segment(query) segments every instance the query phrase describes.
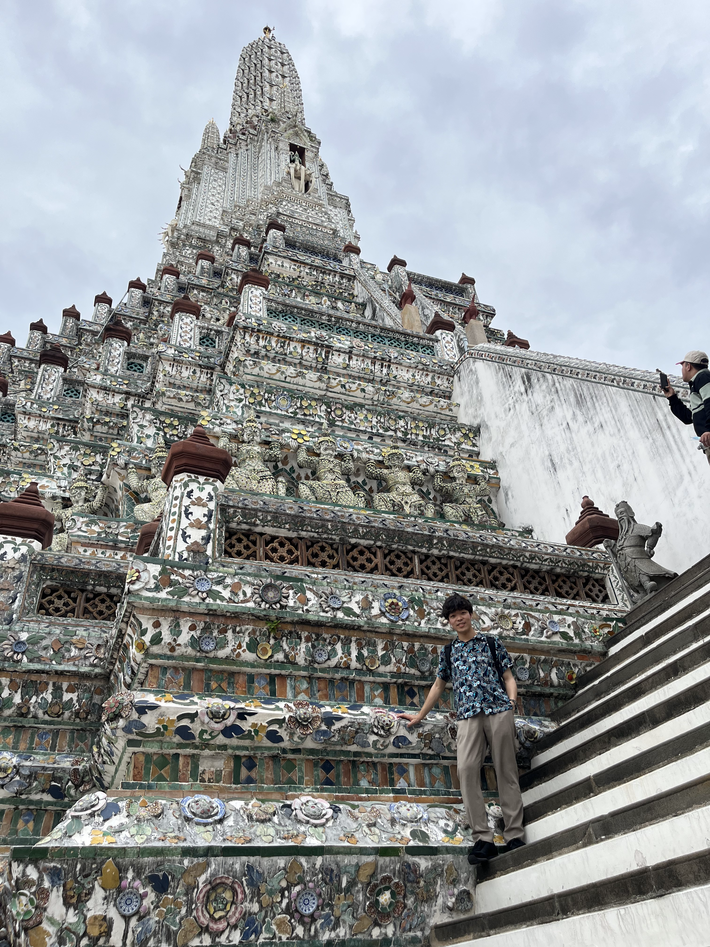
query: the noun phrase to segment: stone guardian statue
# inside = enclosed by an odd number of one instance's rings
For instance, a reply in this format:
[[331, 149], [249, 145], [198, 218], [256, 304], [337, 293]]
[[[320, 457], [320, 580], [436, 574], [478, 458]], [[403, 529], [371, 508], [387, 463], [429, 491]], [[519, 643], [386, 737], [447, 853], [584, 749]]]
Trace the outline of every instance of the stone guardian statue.
[[139, 496], [148, 498], [148, 502], [135, 505], [132, 516], [139, 522], [150, 522], [162, 513], [165, 499], [167, 494], [167, 487], [160, 477], [168, 453], [162, 435], [158, 435], [156, 445], [151, 455], [150, 465], [151, 473], [149, 477], [140, 478], [133, 463], [127, 467], [126, 480], [130, 488]]
[[300, 498], [349, 506], [358, 506], [358, 501], [345, 478], [352, 472], [354, 466], [352, 456], [348, 453], [338, 455], [336, 441], [325, 429], [316, 442], [316, 457], [309, 456], [306, 443], [298, 445], [296, 459], [299, 467], [315, 471], [315, 479], [300, 482], [298, 489]]
[[491, 508], [489, 479], [487, 473], [478, 478], [476, 483], [468, 483], [469, 470], [467, 464], [457, 453], [445, 472], [453, 479], [445, 480], [441, 471], [434, 474], [434, 486], [443, 498], [443, 511], [445, 519], [456, 522], [467, 522], [502, 527], [503, 523], [495, 516]]
[[382, 448], [382, 456], [385, 466], [384, 470], [374, 461], [367, 461], [366, 471], [368, 478], [386, 483], [386, 490], [380, 491], [374, 496], [374, 509], [391, 512], [398, 512], [433, 517], [435, 514], [434, 505], [423, 499], [414, 488], [422, 484], [424, 479], [423, 471], [418, 467], [410, 469], [405, 468], [405, 459], [403, 451], [398, 448]]
[[279, 460], [282, 445], [277, 442], [262, 446], [261, 442], [261, 425], [256, 417], [251, 416], [244, 421], [241, 431], [241, 443], [234, 454], [229, 434], [220, 437], [218, 446], [232, 453], [234, 463], [225, 482], [225, 490], [246, 491], [286, 496], [286, 484], [281, 478], [277, 479], [266, 463]]
[[651, 527], [637, 523], [633, 509], [626, 501], [620, 501], [615, 508], [615, 514], [619, 524], [619, 535], [617, 541], [605, 540], [604, 545], [617, 563], [619, 570], [629, 589], [632, 600], [635, 604], [646, 598], [678, 575], [653, 561], [654, 549], [662, 533], [662, 525], [658, 521]]

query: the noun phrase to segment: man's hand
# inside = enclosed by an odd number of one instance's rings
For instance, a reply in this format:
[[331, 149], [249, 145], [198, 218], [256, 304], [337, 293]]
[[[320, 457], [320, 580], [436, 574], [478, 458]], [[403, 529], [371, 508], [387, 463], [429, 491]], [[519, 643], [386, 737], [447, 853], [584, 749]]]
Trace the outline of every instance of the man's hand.
[[672, 386], [669, 385], [666, 389], [661, 389], [665, 397], [669, 399], [670, 398], [675, 395], [675, 392]]
[[700, 437], [700, 441], [701, 445], [705, 448], [710, 448], [710, 432], [704, 432]]
[[410, 729], [420, 723], [425, 717], [419, 713], [415, 714], [407, 713], [398, 713], [397, 716], [408, 721], [407, 725], [408, 729]]

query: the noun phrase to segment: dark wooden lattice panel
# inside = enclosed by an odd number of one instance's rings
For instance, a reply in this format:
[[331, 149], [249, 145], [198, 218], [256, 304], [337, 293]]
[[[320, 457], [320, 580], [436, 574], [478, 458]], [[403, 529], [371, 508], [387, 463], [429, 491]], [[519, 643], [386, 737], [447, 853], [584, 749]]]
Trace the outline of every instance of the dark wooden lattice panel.
[[236, 559], [251, 560], [258, 560], [258, 538], [257, 534], [248, 534], [244, 532], [237, 532], [229, 535], [225, 542], [224, 549], [225, 556]]
[[518, 583], [515, 568], [499, 564], [489, 566], [488, 573], [491, 588], [506, 591], [513, 591], [518, 589]]
[[371, 574], [379, 572], [379, 567], [377, 554], [365, 546], [349, 546], [346, 552], [346, 561], [348, 569], [358, 572]]
[[76, 618], [82, 594], [80, 590], [64, 587], [54, 584], [47, 584], [42, 588], [37, 609], [38, 614], [50, 616], [54, 618]]
[[485, 587], [488, 585], [486, 578], [484, 566], [480, 563], [469, 560], [454, 560], [454, 573], [457, 584], [472, 586], [480, 586]]
[[582, 582], [585, 598], [598, 603], [603, 603], [609, 601], [608, 591], [604, 579], [600, 577], [588, 576], [583, 576]]
[[449, 582], [449, 561], [446, 557], [431, 556], [420, 558], [421, 577], [426, 580], [440, 582]]
[[307, 541], [306, 546], [306, 564], [320, 568], [339, 568], [340, 562], [338, 547], [321, 541]]
[[576, 578], [563, 575], [553, 574], [550, 576], [555, 596], [563, 598], [573, 599], [579, 597], [579, 590]]
[[415, 575], [415, 558], [413, 553], [397, 550], [391, 550], [384, 553], [385, 574], [403, 578], [411, 577]]
[[299, 564], [299, 553], [298, 546], [291, 542], [288, 538], [281, 536], [275, 537], [265, 537], [264, 544], [265, 560], [283, 565]]
[[522, 585], [526, 592], [535, 595], [549, 595], [549, 591], [546, 574], [530, 570], [521, 570]]
[[83, 619], [91, 619], [99, 621], [112, 621], [116, 615], [117, 605], [116, 600], [106, 593], [86, 592], [80, 610], [79, 617]]

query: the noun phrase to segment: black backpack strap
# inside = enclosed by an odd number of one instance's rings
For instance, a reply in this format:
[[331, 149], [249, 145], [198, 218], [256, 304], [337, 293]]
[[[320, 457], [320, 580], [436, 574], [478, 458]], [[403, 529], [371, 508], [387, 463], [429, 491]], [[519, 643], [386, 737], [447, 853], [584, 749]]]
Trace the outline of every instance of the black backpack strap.
[[443, 652], [449, 667], [451, 667], [451, 662], [452, 642], [448, 642], [444, 647]]
[[486, 635], [486, 639], [493, 663], [498, 676], [500, 683], [505, 691], [505, 686], [503, 676], [503, 671], [499, 662], [494, 636]]

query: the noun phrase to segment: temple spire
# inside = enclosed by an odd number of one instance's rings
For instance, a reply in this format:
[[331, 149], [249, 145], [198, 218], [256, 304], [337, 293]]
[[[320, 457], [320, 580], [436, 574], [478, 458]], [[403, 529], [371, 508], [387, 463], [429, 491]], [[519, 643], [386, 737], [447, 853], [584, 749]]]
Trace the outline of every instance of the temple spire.
[[267, 26], [263, 31], [263, 35], [250, 43], [242, 50], [236, 75], [230, 122], [231, 128], [239, 128], [252, 118], [267, 115], [279, 118], [295, 118], [299, 124], [304, 125], [305, 120], [300, 80], [293, 60], [285, 45], [275, 40], [272, 28]]

